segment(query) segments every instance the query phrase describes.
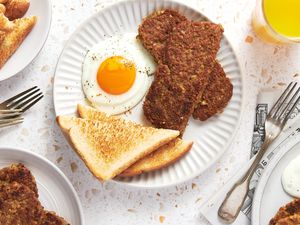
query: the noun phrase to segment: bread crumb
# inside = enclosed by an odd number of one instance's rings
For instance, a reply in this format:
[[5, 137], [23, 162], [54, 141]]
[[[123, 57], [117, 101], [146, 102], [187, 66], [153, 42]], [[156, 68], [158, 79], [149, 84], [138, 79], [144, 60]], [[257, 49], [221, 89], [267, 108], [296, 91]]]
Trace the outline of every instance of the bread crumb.
[[160, 223], [164, 223], [165, 219], [165, 217], [163, 216], [159, 216], [159, 219]]
[[195, 203], [196, 203], [200, 202], [202, 198], [200, 197], [196, 199]]
[[90, 191], [88, 190], [86, 191], [85, 192], [85, 198], [88, 199], [90, 198]]
[[99, 190], [98, 190], [94, 188], [92, 189], [91, 190], [92, 194], [95, 195], [99, 193]]
[[298, 77], [299, 75], [300, 74], [296, 73], [292, 76], [294, 77]]
[[277, 84], [280, 86], [286, 86], [287, 84], [283, 82], [278, 82]]
[[216, 168], [216, 173], [218, 173], [222, 170], [219, 168], [217, 170]]
[[25, 128], [24, 127], [21, 131], [21, 134], [24, 136], [28, 136], [29, 135], [29, 131]]
[[156, 195], [160, 197], [161, 196], [160, 193], [157, 192]]
[[46, 72], [50, 70], [50, 66], [48, 65], [44, 65], [41, 69], [42, 72]]
[[60, 148], [61, 147], [57, 145], [53, 145], [55, 151], [58, 151]]
[[63, 157], [58, 157], [60, 158], [57, 158], [56, 162], [59, 163], [63, 160]]
[[195, 189], [197, 186], [197, 184], [193, 183], [192, 184], [192, 189]]
[[253, 41], [253, 37], [248, 35], [245, 40], [246, 43], [252, 43]]
[[78, 168], [77, 164], [74, 162], [73, 162], [69, 165], [71, 166], [71, 170], [73, 173], [76, 172], [76, 171]]
[[266, 77], [267, 75], [267, 71], [268, 73], [267, 69], [263, 68], [262, 67], [261, 73], [262, 77]]
[[136, 213], [136, 210], [134, 209], [130, 209], [132, 208], [128, 209], [127, 211], [132, 213]]

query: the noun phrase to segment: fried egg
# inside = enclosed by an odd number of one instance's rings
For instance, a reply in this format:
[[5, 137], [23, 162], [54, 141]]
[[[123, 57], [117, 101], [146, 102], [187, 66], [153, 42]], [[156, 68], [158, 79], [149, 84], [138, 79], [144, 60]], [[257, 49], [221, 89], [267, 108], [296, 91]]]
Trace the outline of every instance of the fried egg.
[[290, 162], [286, 168], [285, 168], [283, 173], [282, 176], [282, 185], [284, 190], [290, 195], [294, 197], [300, 198], [300, 156], [298, 156]]
[[122, 113], [132, 108], [142, 100], [146, 93], [151, 83], [152, 79], [150, 75], [154, 73], [156, 65], [151, 56], [143, 47], [137, 38], [135, 33], [126, 33], [128, 34], [117, 35], [106, 39], [91, 47], [85, 57], [82, 69], [82, 86], [86, 97], [94, 107], [112, 115]]

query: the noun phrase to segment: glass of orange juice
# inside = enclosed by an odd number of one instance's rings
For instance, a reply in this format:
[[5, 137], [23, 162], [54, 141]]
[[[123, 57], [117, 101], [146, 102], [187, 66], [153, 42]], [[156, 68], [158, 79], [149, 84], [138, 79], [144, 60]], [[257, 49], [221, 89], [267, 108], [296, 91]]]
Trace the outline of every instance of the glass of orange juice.
[[253, 13], [252, 21], [252, 25], [254, 30], [259, 37], [266, 42], [278, 44], [285, 43], [300, 43], [300, 0], [257, 0], [256, 8]]

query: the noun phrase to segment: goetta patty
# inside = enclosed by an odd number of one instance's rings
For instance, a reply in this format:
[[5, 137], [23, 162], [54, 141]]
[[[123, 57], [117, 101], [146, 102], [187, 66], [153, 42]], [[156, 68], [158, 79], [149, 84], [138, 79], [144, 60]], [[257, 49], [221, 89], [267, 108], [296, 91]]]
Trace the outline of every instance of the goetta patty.
[[[196, 112], [193, 113], [193, 118], [201, 120], [206, 120], [217, 113], [222, 111], [226, 106], [232, 95], [232, 85], [230, 81], [226, 76], [223, 70], [215, 59], [217, 53], [219, 49], [221, 37], [222, 37], [223, 29], [218, 29], [221, 27], [215, 24], [216, 28], [216, 33], [212, 36], [202, 40], [202, 44], [206, 46], [203, 50], [209, 55], [211, 55], [213, 61], [215, 61], [210, 75], [211, 77], [204, 91], [205, 97], [203, 96], [199, 102]], [[177, 52], [171, 51], [170, 50], [166, 57], [166, 48], [169, 37], [170, 34], [177, 25], [182, 22], [188, 22], [188, 19], [175, 10], [167, 9], [165, 10], [157, 11], [145, 18], [139, 28], [139, 38], [144, 46], [152, 55], [156, 61], [167, 65], [170, 57], [178, 58], [177, 61], [181, 60], [178, 56]], [[203, 35], [207, 35], [206, 31], [203, 31]], [[223, 94], [222, 96], [218, 96], [219, 92]], [[179, 69], [182, 64], [178, 64]], [[212, 91], [213, 89], [217, 90], [216, 92]], [[205, 106], [203, 106], [203, 102], [205, 102]], [[214, 37], [218, 36], [218, 38]]]
[[30, 188], [35, 194], [37, 198], [38, 196], [38, 191], [35, 179], [33, 175], [31, 174], [30, 170], [26, 168], [23, 164], [19, 163], [17, 164], [13, 164], [7, 167], [0, 169], [0, 181], [10, 182], [8, 183], [10, 183], [15, 181], [21, 184], [23, 184]]
[[217, 47], [220, 41], [223, 30], [221, 26], [215, 24], [210, 22], [197, 22], [185, 21], [178, 24], [169, 35], [165, 49], [165, 57], [163, 61], [159, 62], [154, 81], [151, 86], [145, 100], [143, 107], [146, 118], [156, 127], [174, 129], [179, 130], [182, 134], [187, 124], [189, 118], [192, 114], [196, 106], [200, 100], [203, 92], [209, 82], [209, 78], [214, 65], [214, 59], [212, 55], [207, 53], [207, 48], [212, 49]]
[[160, 11], [157, 11], [150, 15], [143, 21], [138, 30], [139, 36], [138, 36], [145, 48], [147, 49], [157, 62], [161, 61], [164, 55], [165, 45], [170, 33], [176, 25], [183, 21], [187, 21], [187, 18], [176, 11], [168, 9]]
[[219, 63], [215, 61], [213, 69], [210, 76], [209, 83], [204, 91], [200, 102], [195, 109], [193, 113], [193, 117], [202, 121], [204, 121], [216, 114], [226, 107], [232, 96], [233, 90], [233, 86], [230, 81], [227, 77], [223, 69]]

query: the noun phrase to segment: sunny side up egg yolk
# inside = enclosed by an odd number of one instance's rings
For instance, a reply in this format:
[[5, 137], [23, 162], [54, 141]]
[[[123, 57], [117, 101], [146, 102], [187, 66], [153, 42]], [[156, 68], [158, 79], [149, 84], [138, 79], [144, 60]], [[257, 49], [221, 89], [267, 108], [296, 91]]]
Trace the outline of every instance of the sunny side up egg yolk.
[[121, 56], [115, 56], [108, 58], [102, 62], [98, 70], [97, 75], [97, 81], [101, 89], [110, 94], [115, 95], [119, 95], [124, 93], [128, 91], [132, 86], [135, 80], [136, 76], [136, 70], [135, 66], [133, 62]]

